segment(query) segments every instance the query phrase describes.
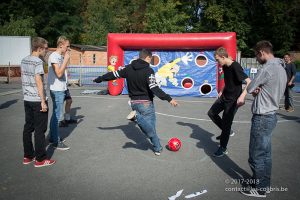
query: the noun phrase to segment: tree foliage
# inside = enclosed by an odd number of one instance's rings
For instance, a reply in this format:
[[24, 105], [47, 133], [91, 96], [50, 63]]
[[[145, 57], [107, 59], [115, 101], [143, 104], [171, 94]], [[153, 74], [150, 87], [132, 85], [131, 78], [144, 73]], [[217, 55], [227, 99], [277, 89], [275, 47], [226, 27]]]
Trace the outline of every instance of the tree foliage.
[[147, 6], [147, 8], [145, 14], [145, 21], [143, 21], [144, 27], [144, 31], [147, 33], [177, 33], [177, 32], [181, 33], [186, 31], [186, 30], [188, 15], [180, 10], [179, 7], [182, 4], [178, 1], [170, 0], [160, 1], [162, 0], [151, 0]]
[[11, 17], [9, 22], [5, 22], [0, 28], [0, 35], [19, 36], [35, 36], [37, 35], [34, 27], [33, 19], [30, 17], [23, 19], [18, 19], [16, 20]]
[[253, 56], [252, 48], [258, 40], [269, 40], [274, 44], [276, 55], [281, 55], [292, 48], [300, 48], [300, 37], [296, 37], [300, 32], [300, 0], [234, 0], [155, 0], [71, 0], [67, 1], [55, 0], [34, 0], [30, 1], [22, 0], [2, 0], [0, 4], [0, 17], [1, 35], [37, 35], [46, 38], [49, 42], [50, 46], [55, 46], [56, 38], [61, 35], [65, 35], [69, 37], [73, 43], [77, 43], [99, 45], [106, 45], [107, 33], [111, 32], [130, 33], [174, 33], [197, 32], [236, 32], [238, 49], [241, 50], [244, 56]]

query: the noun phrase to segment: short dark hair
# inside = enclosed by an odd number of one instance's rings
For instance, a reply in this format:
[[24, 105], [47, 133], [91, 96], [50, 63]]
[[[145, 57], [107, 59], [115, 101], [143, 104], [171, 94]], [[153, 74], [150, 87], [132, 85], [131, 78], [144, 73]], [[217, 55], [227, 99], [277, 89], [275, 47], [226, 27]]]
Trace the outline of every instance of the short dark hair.
[[214, 56], [219, 55], [217, 56], [223, 57], [223, 56], [227, 58], [228, 58], [228, 53], [226, 49], [227, 48], [221, 47], [219, 48], [215, 51]]
[[44, 48], [44, 45], [49, 43], [45, 39], [41, 37], [34, 37], [32, 40], [31, 44], [32, 50], [33, 51], [37, 51], [38, 48]]
[[287, 53], [284, 54], [285, 57], [286, 55], [290, 57], [291, 57], [291, 54], [287, 52]]
[[146, 49], [142, 49], [139, 53], [139, 58], [141, 59], [145, 59], [147, 56], [152, 57], [152, 52], [150, 50]]
[[263, 51], [267, 53], [272, 53], [273, 55], [273, 46], [269, 41], [263, 40], [258, 42], [257, 41], [256, 47], [255, 45], [254, 50], [255, 54], [259, 53], [259, 51]]

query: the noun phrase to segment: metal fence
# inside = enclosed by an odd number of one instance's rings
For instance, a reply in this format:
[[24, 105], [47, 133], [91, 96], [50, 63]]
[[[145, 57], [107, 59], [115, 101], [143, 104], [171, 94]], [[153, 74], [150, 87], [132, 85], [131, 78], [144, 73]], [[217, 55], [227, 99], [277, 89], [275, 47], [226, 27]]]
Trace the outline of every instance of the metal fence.
[[[99, 84], [93, 82], [93, 80], [97, 77], [106, 73], [107, 73], [107, 67], [105, 66], [68, 66], [68, 76], [69, 82], [74, 83], [74, 82], [79, 84], [79, 86], [98, 86], [107, 87], [108, 83], [107, 82], [103, 82]], [[255, 74], [251, 73], [251, 68], [259, 68], [261, 65], [257, 62], [255, 58], [241, 58], [241, 65], [244, 69], [246, 74], [251, 78], [254, 78]]]
[[241, 58], [241, 59], [240, 63], [243, 68], [245, 69], [258, 68], [258, 70], [261, 66], [262, 65], [258, 63], [256, 59], [257, 58]]
[[100, 86], [107, 87], [108, 82], [103, 82], [99, 84], [98, 83], [94, 83], [93, 80], [97, 77], [106, 73], [107, 73], [107, 67], [105, 66], [68, 66], [68, 78], [70, 82], [76, 82], [78, 81], [79, 86]]

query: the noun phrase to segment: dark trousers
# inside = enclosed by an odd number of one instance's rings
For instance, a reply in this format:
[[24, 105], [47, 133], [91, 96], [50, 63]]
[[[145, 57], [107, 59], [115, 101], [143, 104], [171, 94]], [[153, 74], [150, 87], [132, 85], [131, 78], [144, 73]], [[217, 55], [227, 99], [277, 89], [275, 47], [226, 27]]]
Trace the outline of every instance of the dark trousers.
[[286, 89], [284, 93], [285, 99], [284, 103], [286, 111], [287, 110], [291, 108], [293, 109], [294, 107], [293, 97], [292, 88], [288, 86], [286, 86]]
[[[220, 146], [227, 149], [227, 145], [229, 140], [231, 129], [232, 123], [235, 115], [237, 111], [237, 107], [236, 100], [225, 100], [223, 96], [222, 96], [216, 100], [208, 112], [208, 115], [213, 122], [222, 130], [221, 135], [220, 142]], [[222, 119], [219, 115], [220, 111], [221, 113], [223, 111]]]
[[[24, 157], [31, 158], [36, 157], [36, 160], [39, 161], [46, 159], [46, 150], [45, 133], [47, 129], [48, 117], [48, 111], [46, 112], [41, 112], [41, 102], [34, 102], [24, 101], [25, 115], [25, 123], [23, 133], [23, 141], [24, 153]], [[34, 148], [33, 145], [32, 138], [32, 134], [34, 131]]]

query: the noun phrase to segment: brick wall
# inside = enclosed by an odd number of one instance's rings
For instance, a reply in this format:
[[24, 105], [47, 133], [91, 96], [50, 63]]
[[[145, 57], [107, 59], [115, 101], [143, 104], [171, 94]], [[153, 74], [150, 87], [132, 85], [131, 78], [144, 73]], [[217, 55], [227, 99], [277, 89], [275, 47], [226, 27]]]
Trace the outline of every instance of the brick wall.
[[[97, 51], [81, 51], [77, 49], [73, 48], [71, 48], [70, 57], [70, 65], [75, 65], [75, 66], [79, 65], [86, 66], [107, 66], [107, 52]], [[49, 51], [53, 52], [57, 49], [55, 48], [49, 48]], [[93, 58], [95, 54], [95, 64]]]

